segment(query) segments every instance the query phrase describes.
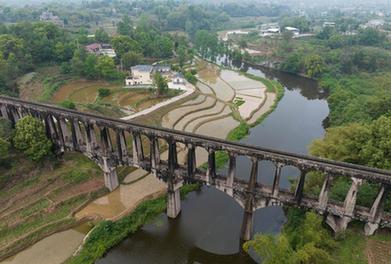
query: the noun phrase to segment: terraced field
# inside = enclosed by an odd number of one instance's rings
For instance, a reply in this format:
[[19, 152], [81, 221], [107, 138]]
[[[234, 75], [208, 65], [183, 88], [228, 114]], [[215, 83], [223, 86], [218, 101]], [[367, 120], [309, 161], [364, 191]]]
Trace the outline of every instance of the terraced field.
[[[102, 81], [80, 80], [74, 80], [76, 81], [71, 81], [59, 88], [53, 95], [51, 99], [53, 103], [60, 103], [65, 100], [70, 100], [75, 103], [78, 110], [95, 113], [98, 113], [114, 117], [122, 117], [131, 113], [143, 110], [170, 98], [167, 97], [161, 97], [157, 98], [149, 89], [129, 89], [125, 88], [120, 84], [114, 84]], [[99, 99], [98, 92], [99, 88], [105, 88], [110, 90], [110, 95]]]
[[199, 96], [178, 106], [162, 117], [162, 126], [179, 130], [198, 133], [223, 138], [225, 138], [229, 131], [236, 127], [240, 122], [255, 123], [273, 104], [276, 97], [274, 93], [266, 93], [266, 86], [261, 82], [250, 79], [234, 71], [225, 70], [221, 70], [215, 65], [202, 61], [198, 61], [197, 66], [199, 80], [196, 86], [198, 88]]

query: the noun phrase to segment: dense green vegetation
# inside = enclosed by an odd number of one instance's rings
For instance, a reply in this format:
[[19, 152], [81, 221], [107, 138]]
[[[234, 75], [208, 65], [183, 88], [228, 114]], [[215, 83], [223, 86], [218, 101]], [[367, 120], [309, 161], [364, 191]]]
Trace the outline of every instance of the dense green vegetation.
[[19, 150], [24, 152], [24, 154], [34, 161], [39, 161], [46, 157], [51, 153], [52, 147], [52, 142], [48, 139], [46, 135], [46, 131], [44, 125], [39, 121], [31, 116], [26, 116], [19, 120], [16, 125], [15, 130], [12, 141], [15, 148]]
[[332, 252], [336, 247], [336, 242], [330, 236], [327, 230], [322, 227], [322, 218], [315, 213], [311, 212], [303, 213], [297, 210], [290, 210], [288, 217], [289, 221], [284, 227], [283, 232], [277, 236], [269, 235], [255, 235], [254, 239], [244, 244], [244, 248], [247, 252], [251, 248], [260, 256], [265, 264], [321, 264], [332, 263], [336, 260], [333, 259]]

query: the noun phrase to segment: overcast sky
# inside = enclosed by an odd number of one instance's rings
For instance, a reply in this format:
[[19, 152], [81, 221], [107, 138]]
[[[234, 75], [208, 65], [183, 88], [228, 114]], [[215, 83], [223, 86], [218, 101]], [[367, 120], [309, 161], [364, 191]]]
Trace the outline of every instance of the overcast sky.
[[[292, 6], [302, 7], [309, 6], [345, 6], [349, 5], [354, 6], [363, 5], [374, 6], [379, 5], [384, 6], [388, 5], [391, 6], [391, 0], [245, 0], [242, 2], [251, 2], [255, 3], [264, 2], [269, 2], [282, 4]], [[81, 2], [81, 0], [0, 0], [0, 4], [1, 3], [9, 5], [15, 4], [20, 5], [24, 5], [34, 3], [53, 2], [58, 1], [63, 3], [66, 2]], [[228, 2], [239, 3], [243, 1], [235, 0], [188, 0], [189, 2], [196, 3], [219, 3]]]

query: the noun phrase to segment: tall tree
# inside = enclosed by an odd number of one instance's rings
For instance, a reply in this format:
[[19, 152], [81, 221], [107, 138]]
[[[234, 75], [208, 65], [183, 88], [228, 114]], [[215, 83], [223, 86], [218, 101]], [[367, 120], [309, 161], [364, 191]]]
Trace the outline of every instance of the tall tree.
[[110, 40], [110, 38], [108, 34], [103, 28], [100, 28], [96, 30], [95, 35], [95, 40], [101, 43], [108, 43]]
[[106, 56], [102, 56], [98, 58], [96, 67], [99, 73], [100, 77], [104, 79], [111, 80], [116, 79], [118, 76], [115, 66], [114, 60], [111, 58]]
[[168, 87], [167, 80], [158, 72], [156, 72], [153, 77], [153, 81], [155, 86], [156, 86], [156, 90], [157, 96], [160, 96], [166, 93], [168, 89]]
[[27, 116], [17, 121], [15, 129], [15, 134], [13, 138], [13, 143], [14, 147], [24, 152], [28, 157], [34, 161], [38, 161], [42, 160], [46, 156], [50, 155], [52, 146], [52, 142], [47, 138], [45, 129], [43, 123], [31, 116]]
[[132, 36], [133, 28], [133, 24], [129, 17], [130, 16], [124, 16], [122, 20], [123, 21], [118, 22], [117, 27], [117, 32], [121, 35], [123, 35]]
[[142, 60], [142, 54], [134, 51], [130, 51], [124, 54], [123, 53], [122, 60], [123, 66], [127, 69], [128, 69], [133, 66], [139, 64]]

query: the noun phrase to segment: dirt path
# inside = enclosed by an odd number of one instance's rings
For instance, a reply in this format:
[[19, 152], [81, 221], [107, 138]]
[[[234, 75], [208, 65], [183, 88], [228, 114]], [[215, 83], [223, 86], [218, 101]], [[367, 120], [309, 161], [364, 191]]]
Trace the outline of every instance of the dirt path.
[[159, 109], [160, 108], [176, 102], [189, 96], [195, 92], [195, 90], [194, 86], [188, 83], [184, 86], [182, 86], [182, 88], [185, 92], [184, 93], [167, 100], [157, 104], [153, 106], [138, 112], [122, 118], [120, 119], [126, 120], [130, 120], [140, 116], [146, 115], [150, 113]]

